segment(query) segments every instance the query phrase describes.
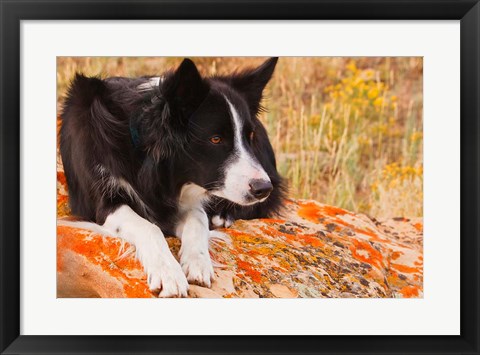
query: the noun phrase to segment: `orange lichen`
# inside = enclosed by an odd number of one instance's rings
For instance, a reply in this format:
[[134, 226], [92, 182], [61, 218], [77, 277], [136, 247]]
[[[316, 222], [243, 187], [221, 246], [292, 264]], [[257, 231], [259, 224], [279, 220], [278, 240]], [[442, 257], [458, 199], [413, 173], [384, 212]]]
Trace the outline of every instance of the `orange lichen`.
[[291, 240], [293, 239], [293, 235], [279, 231], [279, 230], [273, 227], [267, 226], [262, 226], [264, 227], [260, 227], [261, 231], [263, 232], [267, 235], [273, 237], [283, 237], [287, 239], [287, 240]]
[[238, 239], [242, 239], [245, 238], [249, 239], [253, 237], [252, 234], [247, 233], [238, 231], [233, 229], [226, 229], [223, 231], [229, 234], [229, 235]]
[[316, 234], [300, 234], [302, 233], [291, 234], [279, 231], [279, 230], [273, 227], [268, 226], [264, 226], [259, 228], [267, 235], [273, 237], [281, 237], [285, 238], [288, 242], [299, 242], [303, 244], [307, 244], [311, 245], [315, 247], [320, 247], [325, 244], [318, 238]]
[[354, 228], [355, 231], [362, 234], [366, 235], [373, 238], [373, 239], [377, 239], [378, 237], [378, 235], [370, 229], [368, 228], [363, 229], [361, 228]]
[[343, 209], [337, 207], [324, 205], [320, 209], [321, 213], [331, 216], [344, 215], [349, 214], [349, 212]]
[[323, 225], [334, 224], [333, 231], [339, 232], [341, 229], [338, 225], [348, 228], [357, 233], [363, 234], [370, 237], [372, 241], [381, 242], [388, 242], [388, 240], [380, 237], [376, 232], [369, 228], [361, 228], [345, 221], [338, 217], [349, 214], [349, 212], [337, 207], [329, 206], [319, 206], [313, 202], [299, 202], [300, 207], [297, 212], [299, 216], [313, 222], [318, 223], [320, 219], [324, 218]]
[[57, 181], [61, 184], [66, 188], [67, 186], [66, 178], [64, 173], [60, 171], [57, 171]]
[[403, 287], [407, 284], [406, 281], [403, 280], [399, 278], [399, 274], [392, 270], [390, 270], [386, 277], [386, 280], [389, 286], [392, 288], [398, 289]]
[[[138, 278], [126, 275], [126, 272], [137, 271], [141, 272], [142, 268], [138, 260], [131, 258], [119, 259], [121, 243], [118, 239], [108, 238], [97, 235], [90, 236], [79, 234], [80, 229], [64, 226], [57, 226], [57, 232], [58, 236], [57, 241], [57, 251], [68, 249], [86, 258], [91, 263], [100, 266], [102, 270], [123, 283], [124, 291], [128, 297], [154, 297], [153, 293], [148, 289], [145, 282], [145, 278]], [[57, 253], [57, 268], [62, 268], [62, 258]]]
[[250, 250], [246, 250], [245, 252], [248, 256], [256, 261], [260, 261], [259, 255], [260, 257], [261, 253], [258, 251], [260, 250], [252, 249], [248, 249]]
[[124, 284], [123, 288], [124, 288], [125, 295], [129, 298], [149, 298], [153, 296], [152, 292], [149, 289], [146, 285], [145, 282], [138, 282], [138, 281], [133, 285], [130, 283]]
[[404, 287], [399, 291], [405, 298], [418, 297], [419, 295], [419, 290], [417, 286], [410, 285]]
[[384, 265], [383, 261], [383, 257], [381, 253], [370, 245], [369, 243], [360, 240], [352, 239], [353, 245], [350, 246], [350, 250], [354, 258], [361, 261], [380, 268]]
[[244, 271], [245, 274], [250, 277], [253, 281], [257, 283], [261, 282], [261, 273], [255, 269], [253, 265], [251, 263], [238, 259], [237, 261], [237, 265], [238, 269]]
[[68, 199], [68, 196], [60, 194], [58, 194], [57, 197], [57, 204], [59, 205], [67, 203]]
[[406, 273], [414, 273], [419, 272], [419, 269], [415, 267], [410, 267], [405, 265], [392, 263], [391, 262], [390, 266], [395, 269], [401, 272]]
[[304, 240], [307, 243], [315, 247], [321, 247], [325, 245], [315, 234], [299, 234], [298, 236], [299, 238]]
[[320, 217], [320, 210], [318, 205], [312, 202], [299, 202], [300, 207], [297, 212], [299, 216], [308, 220], [317, 224]]
[[403, 252], [399, 251], [394, 251], [393, 253], [392, 251], [391, 258], [392, 260], [396, 260], [397, 259], [402, 255], [404, 254]]
[[265, 223], [273, 224], [274, 223], [278, 223], [282, 224], [286, 222], [285, 220], [281, 219], [265, 218], [260, 219], [258, 220]]
[[64, 264], [63, 255], [60, 249], [58, 243], [57, 246], [57, 251], [56, 262], [56, 266], [57, 272], [61, 272], [64, 268]]
[[419, 223], [415, 223], [413, 226], [418, 230], [416, 231], [423, 232], [423, 224], [418, 222]]
[[329, 206], [320, 206], [313, 202], [298, 202], [300, 207], [297, 212], [299, 216], [308, 220], [315, 223], [318, 223], [320, 218], [328, 216], [329, 217], [334, 217], [348, 214], [347, 211], [337, 207]]

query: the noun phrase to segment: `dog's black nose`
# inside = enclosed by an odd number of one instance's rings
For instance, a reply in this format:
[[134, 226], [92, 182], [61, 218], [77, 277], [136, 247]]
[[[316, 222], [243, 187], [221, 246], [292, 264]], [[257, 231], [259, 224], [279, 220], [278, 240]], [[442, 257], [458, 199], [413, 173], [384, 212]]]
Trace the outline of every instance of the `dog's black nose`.
[[273, 189], [271, 182], [267, 180], [255, 179], [256, 180], [251, 180], [249, 184], [250, 188], [250, 192], [256, 199], [260, 200], [266, 197], [268, 197], [270, 193]]

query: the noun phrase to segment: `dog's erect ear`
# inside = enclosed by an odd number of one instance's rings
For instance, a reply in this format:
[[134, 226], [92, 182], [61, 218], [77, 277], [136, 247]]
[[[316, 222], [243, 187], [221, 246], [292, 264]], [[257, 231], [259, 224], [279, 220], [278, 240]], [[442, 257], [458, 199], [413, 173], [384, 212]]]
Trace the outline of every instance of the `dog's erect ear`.
[[160, 99], [146, 110], [142, 111], [136, 118], [140, 127], [140, 140], [144, 149], [156, 162], [170, 157], [187, 143], [187, 127], [189, 118], [192, 114], [203, 102], [209, 91], [209, 86], [205, 80], [203, 80], [194, 63], [189, 59], [184, 59], [176, 71], [169, 75], [165, 80], [161, 88], [161, 95]]
[[263, 91], [265, 87], [271, 78], [278, 60], [278, 57], [272, 57], [258, 67], [254, 69], [247, 70], [233, 76], [231, 80], [232, 86], [243, 94], [246, 98], [249, 106], [253, 113], [257, 113], [259, 109]]
[[165, 84], [164, 92], [163, 93], [170, 106], [187, 119], [198, 107], [202, 103], [209, 91], [209, 86], [202, 78], [195, 65], [190, 59], [184, 59], [173, 75]]

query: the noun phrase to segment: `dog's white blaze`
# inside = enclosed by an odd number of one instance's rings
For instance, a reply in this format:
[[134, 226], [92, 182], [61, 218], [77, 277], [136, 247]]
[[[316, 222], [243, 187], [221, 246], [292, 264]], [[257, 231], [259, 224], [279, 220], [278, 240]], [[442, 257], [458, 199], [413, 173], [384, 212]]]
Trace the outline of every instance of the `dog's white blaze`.
[[260, 179], [270, 181], [269, 177], [258, 162], [246, 149], [243, 143], [242, 136], [243, 125], [238, 112], [230, 101], [225, 97], [230, 110], [234, 132], [234, 152], [232, 157], [224, 167], [225, 175], [224, 189], [215, 194], [231, 201], [244, 205], [253, 204], [261, 201], [248, 202], [245, 198], [250, 188], [249, 184], [252, 179]]
[[188, 283], [184, 274], [180, 266], [172, 254], [162, 232], [159, 227], [142, 218], [137, 214], [127, 205], [123, 205], [107, 217], [102, 227], [109, 232], [109, 234], [118, 236], [135, 246], [136, 250], [136, 255], [142, 264], [146, 273], [149, 286], [152, 290], [161, 288], [160, 297], [187, 296]]

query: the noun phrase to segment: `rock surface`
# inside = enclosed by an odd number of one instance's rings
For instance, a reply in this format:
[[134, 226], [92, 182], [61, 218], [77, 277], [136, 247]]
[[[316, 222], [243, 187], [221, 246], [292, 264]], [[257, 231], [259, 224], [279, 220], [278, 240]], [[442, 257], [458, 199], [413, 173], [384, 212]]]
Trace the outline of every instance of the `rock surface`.
[[[233, 226], [222, 231], [230, 236], [230, 243], [211, 240], [211, 256], [221, 266], [215, 268], [216, 280], [210, 289], [191, 284], [189, 295], [193, 297], [280, 297], [284, 298], [303, 297], [423, 297], [423, 287], [422, 224], [420, 220], [394, 219], [382, 223], [338, 208], [304, 200], [293, 201], [288, 200], [283, 219], [261, 219], [250, 221], [236, 221]], [[135, 260], [132, 247], [117, 238], [106, 237], [83, 230], [59, 225], [57, 229], [57, 297], [156, 297], [149, 291], [140, 263]], [[59, 216], [65, 215], [68, 211], [66, 195], [59, 191]], [[167, 238], [172, 251], [177, 255], [180, 244], [178, 238]], [[59, 182], [63, 174], [59, 171]]]

